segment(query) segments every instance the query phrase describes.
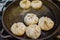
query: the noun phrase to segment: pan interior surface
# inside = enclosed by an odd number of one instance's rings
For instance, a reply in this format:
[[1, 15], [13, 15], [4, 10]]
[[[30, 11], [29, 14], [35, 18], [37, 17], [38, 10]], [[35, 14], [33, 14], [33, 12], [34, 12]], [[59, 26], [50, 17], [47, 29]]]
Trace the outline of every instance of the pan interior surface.
[[45, 16], [46, 18], [46, 16], [50, 18], [54, 21], [55, 25], [54, 26], [51, 30], [47, 31], [42, 31], [41, 36], [37, 39], [41, 39], [49, 36], [55, 32], [58, 27], [58, 17], [57, 19], [58, 15], [56, 14], [58, 14], [57, 10], [54, 5], [53, 5], [46, 1], [42, 0], [43, 4], [41, 8], [39, 10], [35, 10], [32, 8], [25, 10], [24, 11], [21, 7], [20, 9], [19, 2], [20, 1], [16, 1], [14, 2], [10, 5], [9, 5], [4, 13], [3, 17], [3, 21], [6, 28], [10, 33], [11, 34], [17, 38], [20, 38], [18, 39], [22, 38], [27, 39], [31, 39], [29, 38], [24, 34], [23, 36], [19, 37], [13, 34], [10, 30], [11, 27], [13, 23], [20, 22], [24, 22], [24, 18], [27, 13], [33, 13], [37, 15], [38, 17], [39, 18]]

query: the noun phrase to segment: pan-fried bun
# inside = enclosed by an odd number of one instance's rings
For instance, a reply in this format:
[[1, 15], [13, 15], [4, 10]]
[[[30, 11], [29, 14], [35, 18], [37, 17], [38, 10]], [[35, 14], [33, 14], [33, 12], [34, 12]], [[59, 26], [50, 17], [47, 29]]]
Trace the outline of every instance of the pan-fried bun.
[[38, 0], [33, 0], [31, 3], [32, 8], [37, 9], [41, 8], [42, 6], [42, 1]]
[[20, 4], [19, 4], [21, 8], [26, 9], [30, 8], [31, 4], [32, 3], [28, 0], [24, 0], [20, 1]]
[[26, 34], [29, 38], [36, 39], [41, 35], [41, 29], [36, 25], [29, 25], [26, 29]]
[[38, 21], [38, 16], [37, 18], [36, 14], [31, 13], [27, 13], [24, 19], [25, 24], [27, 25], [36, 24]]
[[22, 22], [17, 22], [19, 23], [14, 23], [11, 28], [12, 33], [18, 36], [21, 36], [25, 33], [26, 27]]
[[41, 17], [39, 20], [38, 27], [39, 25], [41, 29], [46, 31], [52, 29], [54, 25], [54, 23], [50, 18], [46, 17]]

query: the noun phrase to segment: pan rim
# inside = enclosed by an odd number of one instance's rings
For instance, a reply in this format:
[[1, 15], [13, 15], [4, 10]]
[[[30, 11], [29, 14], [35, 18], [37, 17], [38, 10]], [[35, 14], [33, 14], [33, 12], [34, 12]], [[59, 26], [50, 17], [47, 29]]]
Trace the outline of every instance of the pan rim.
[[[5, 11], [3, 12], [2, 17], [2, 24], [5, 30], [12, 36], [18, 39], [23, 39], [23, 38], [13, 35], [6, 27], [3, 20], [3, 15], [4, 17], [5, 12], [9, 6], [15, 2], [17, 2], [15, 1], [11, 3], [10, 3], [7, 7]], [[59, 31], [60, 27], [58, 27], [56, 31], [53, 31], [55, 32], [50, 35], [46, 37], [39, 39], [37, 40], [42, 40], [47, 39], [51, 37], [57, 33]], [[59, 11], [59, 7], [54, 3], [47, 1], [48, 2], [55, 6]], [[26, 40], [25, 37], [24, 40]], [[58, 26], [60, 26], [59, 24]], [[30, 40], [30, 39], [29, 38], [29, 40]], [[32, 38], [32, 40], [33, 40], [33, 39]]]

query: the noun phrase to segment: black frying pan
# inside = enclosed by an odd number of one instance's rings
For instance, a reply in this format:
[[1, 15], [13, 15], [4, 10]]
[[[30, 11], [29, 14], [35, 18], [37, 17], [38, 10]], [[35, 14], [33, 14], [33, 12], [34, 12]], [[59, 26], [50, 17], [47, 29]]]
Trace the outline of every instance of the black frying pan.
[[26, 14], [29, 12], [35, 13], [39, 18], [43, 16], [46, 16], [52, 19], [54, 22], [55, 23], [54, 28], [48, 31], [42, 31], [42, 32], [41, 36], [36, 40], [42, 40], [40, 39], [44, 40], [42, 39], [47, 39], [55, 35], [58, 31], [60, 27], [59, 28], [60, 20], [60, 14], [58, 13], [60, 13], [59, 9], [55, 4], [50, 2], [46, 0], [40, 0], [44, 3], [43, 4], [42, 8], [38, 10], [34, 10], [33, 8], [27, 9], [29, 10], [24, 10], [21, 8], [20, 8], [19, 4], [20, 0], [16, 1], [12, 3], [7, 7], [2, 16], [2, 22], [3, 26], [8, 33], [12, 36], [18, 39], [25, 40], [34, 40], [29, 38], [24, 34], [22, 37], [19, 37], [13, 34], [10, 29], [13, 23], [18, 22], [25, 22], [23, 20]]

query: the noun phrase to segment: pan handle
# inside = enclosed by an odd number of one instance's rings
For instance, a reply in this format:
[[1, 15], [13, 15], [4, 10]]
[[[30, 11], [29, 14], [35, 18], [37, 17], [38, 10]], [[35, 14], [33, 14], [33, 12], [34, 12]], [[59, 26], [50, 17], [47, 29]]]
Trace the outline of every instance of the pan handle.
[[[12, 38], [12, 36], [10, 35], [6, 35], [4, 36], [3, 34], [4, 30], [3, 28], [0, 32], [0, 37], [3, 38]], [[4, 4], [1, 12], [1, 16], [0, 20], [3, 21], [1, 20], [2, 18], [2, 14], [7, 6], [9, 6], [7, 5], [13, 1], [7, 1], [5, 5]]]
[[0, 32], [0, 37], [3, 38], [11, 38], [13, 36], [9, 35], [4, 36], [3, 34], [4, 30], [3, 28]]

